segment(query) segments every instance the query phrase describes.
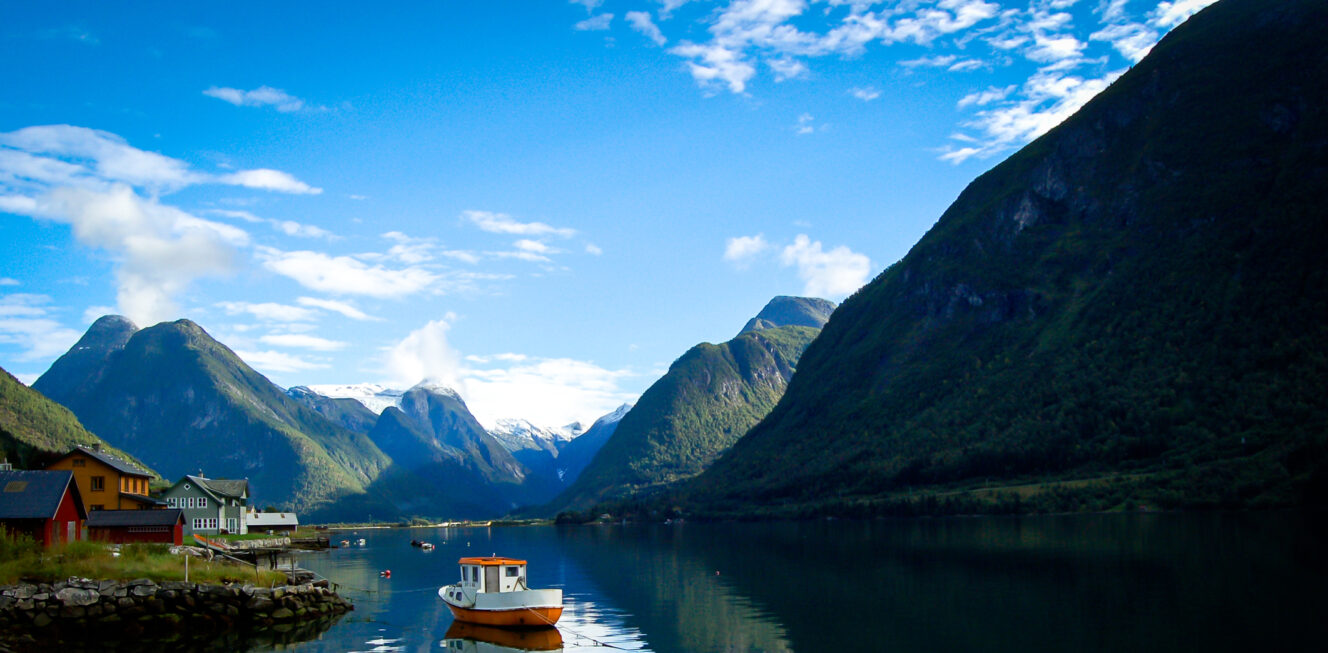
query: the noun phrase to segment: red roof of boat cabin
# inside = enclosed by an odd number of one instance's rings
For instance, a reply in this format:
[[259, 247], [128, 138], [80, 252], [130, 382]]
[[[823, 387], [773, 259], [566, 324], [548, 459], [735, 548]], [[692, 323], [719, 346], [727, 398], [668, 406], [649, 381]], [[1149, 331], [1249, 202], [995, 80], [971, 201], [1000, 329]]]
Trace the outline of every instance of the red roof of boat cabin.
[[466, 557], [460, 558], [459, 564], [464, 564], [488, 566], [505, 565], [527, 565], [526, 561], [522, 560], [503, 557], [491, 556], [489, 557]]

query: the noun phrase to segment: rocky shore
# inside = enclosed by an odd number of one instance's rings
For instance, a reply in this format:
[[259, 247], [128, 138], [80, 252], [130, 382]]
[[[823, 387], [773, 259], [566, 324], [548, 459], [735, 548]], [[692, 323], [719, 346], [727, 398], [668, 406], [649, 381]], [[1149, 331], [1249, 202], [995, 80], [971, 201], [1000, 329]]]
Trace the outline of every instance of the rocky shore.
[[42, 643], [131, 639], [168, 640], [186, 632], [190, 638], [209, 633], [269, 632], [278, 634], [307, 629], [313, 624], [326, 623], [317, 633], [354, 606], [322, 583], [271, 587], [232, 584], [218, 585], [171, 581], [158, 583], [145, 579], [125, 581], [70, 578], [66, 581], [51, 583], [24, 583], [0, 587], [0, 649], [23, 650]]

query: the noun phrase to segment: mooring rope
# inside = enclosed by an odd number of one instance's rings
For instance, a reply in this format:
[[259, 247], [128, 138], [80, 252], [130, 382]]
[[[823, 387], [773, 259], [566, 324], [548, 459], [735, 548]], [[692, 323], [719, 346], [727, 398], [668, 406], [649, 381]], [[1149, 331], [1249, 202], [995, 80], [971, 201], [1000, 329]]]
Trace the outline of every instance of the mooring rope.
[[577, 632], [569, 627], [565, 626], [560, 628], [556, 626], [554, 621], [550, 621], [540, 613], [532, 608], [526, 607], [525, 609], [529, 611], [537, 617], [561, 632], [565, 630], [579, 638], [587, 640], [591, 642], [597, 646], [619, 650], [631, 650], [610, 643], [604, 642], [584, 634]]

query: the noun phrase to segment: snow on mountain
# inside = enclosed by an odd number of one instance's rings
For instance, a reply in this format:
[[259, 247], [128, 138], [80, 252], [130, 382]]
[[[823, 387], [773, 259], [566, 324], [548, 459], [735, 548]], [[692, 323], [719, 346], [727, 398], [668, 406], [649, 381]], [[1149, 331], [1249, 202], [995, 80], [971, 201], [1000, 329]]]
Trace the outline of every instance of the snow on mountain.
[[317, 385], [303, 386], [323, 396], [334, 398], [349, 398], [357, 400], [374, 413], [379, 414], [389, 406], [399, 406], [404, 390], [389, 388], [380, 384], [367, 383], [343, 385]]
[[577, 422], [560, 427], [539, 427], [524, 419], [518, 418], [497, 419], [495, 426], [488, 432], [511, 452], [529, 449], [548, 451], [556, 456], [565, 444], [580, 435], [585, 429]]

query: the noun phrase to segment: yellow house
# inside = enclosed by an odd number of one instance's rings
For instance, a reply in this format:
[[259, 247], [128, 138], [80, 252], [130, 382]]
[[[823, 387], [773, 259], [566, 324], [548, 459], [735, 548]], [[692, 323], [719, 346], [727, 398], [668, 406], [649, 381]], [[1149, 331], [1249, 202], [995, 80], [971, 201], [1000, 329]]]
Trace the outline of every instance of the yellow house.
[[74, 478], [87, 510], [137, 510], [164, 507], [164, 502], [148, 497], [151, 475], [135, 465], [100, 450], [100, 444], [91, 448], [79, 447], [71, 451], [49, 466], [47, 470], [68, 470], [73, 472]]

